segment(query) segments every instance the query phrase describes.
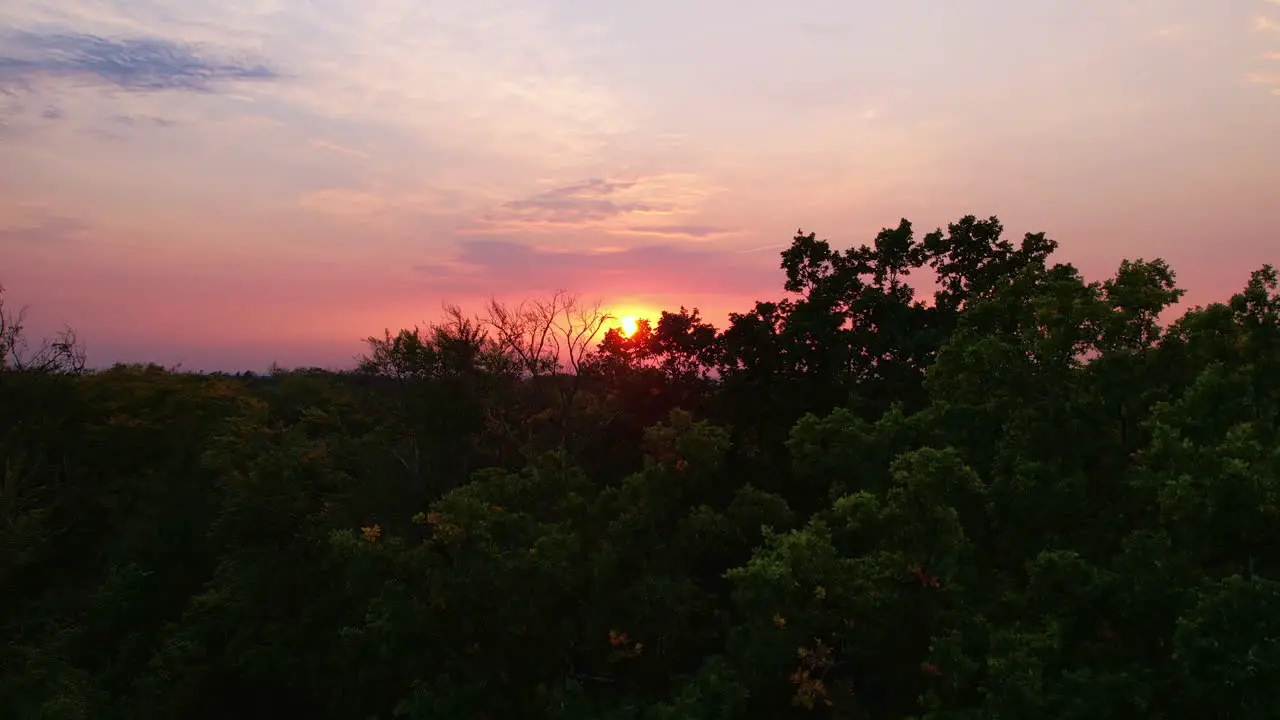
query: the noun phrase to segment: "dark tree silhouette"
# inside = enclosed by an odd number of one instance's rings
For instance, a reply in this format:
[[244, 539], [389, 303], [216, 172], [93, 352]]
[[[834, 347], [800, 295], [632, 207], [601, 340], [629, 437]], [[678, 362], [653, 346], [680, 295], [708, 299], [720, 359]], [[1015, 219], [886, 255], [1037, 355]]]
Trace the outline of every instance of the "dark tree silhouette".
[[608, 313], [565, 292], [513, 306], [492, 302], [476, 317], [448, 305], [440, 322], [371, 338], [355, 372], [277, 369], [266, 376], [183, 373], [148, 364], [88, 372], [73, 339], [26, 347], [20, 312], [0, 316], [0, 705], [6, 718], [601, 718], [606, 720], [1104, 718], [1270, 718], [1280, 715], [1280, 452], [1280, 278], [1264, 265], [1230, 299], [1173, 313], [1183, 293], [1164, 260], [1128, 260], [1097, 282], [1053, 258], [1056, 244], [1039, 233], [1008, 241], [998, 220], [968, 217], [918, 238], [905, 219], [863, 245], [842, 250], [801, 231], [780, 257], [780, 297], [756, 302], [718, 330], [687, 308], [642, 321], [629, 337], [607, 328]]
[[53, 339], [42, 339], [32, 347], [25, 333], [25, 321], [28, 308], [24, 305], [14, 313], [5, 308], [4, 286], [0, 284], [0, 371], [9, 370], [36, 372], [80, 373], [86, 369], [86, 354], [72, 329], [66, 328]]

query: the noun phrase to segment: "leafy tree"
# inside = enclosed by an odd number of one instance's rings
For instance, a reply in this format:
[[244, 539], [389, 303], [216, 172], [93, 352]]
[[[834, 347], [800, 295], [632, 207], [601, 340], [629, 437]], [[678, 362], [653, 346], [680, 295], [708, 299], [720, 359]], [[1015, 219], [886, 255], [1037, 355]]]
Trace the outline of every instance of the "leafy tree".
[[[21, 312], [0, 317], [0, 706], [15, 718], [227, 717], [668, 719], [791, 718], [1268, 718], [1280, 713], [1280, 573], [1274, 540], [1280, 519], [1280, 279], [1265, 265], [1226, 301], [1173, 313], [1183, 294], [1164, 260], [1127, 260], [1099, 281], [1051, 258], [1056, 245], [1040, 233], [1009, 241], [998, 219], [967, 217], [918, 239], [905, 219], [864, 245], [840, 251], [804, 232], [781, 255], [782, 295], [735, 314], [721, 332], [684, 307], [628, 335], [604, 330], [607, 314], [564, 293], [472, 317], [449, 305], [440, 323], [373, 338], [353, 372], [277, 368], [267, 375], [197, 374], [138, 364], [87, 372], [75, 344], [23, 345]], [[933, 290], [907, 283], [933, 275]]]

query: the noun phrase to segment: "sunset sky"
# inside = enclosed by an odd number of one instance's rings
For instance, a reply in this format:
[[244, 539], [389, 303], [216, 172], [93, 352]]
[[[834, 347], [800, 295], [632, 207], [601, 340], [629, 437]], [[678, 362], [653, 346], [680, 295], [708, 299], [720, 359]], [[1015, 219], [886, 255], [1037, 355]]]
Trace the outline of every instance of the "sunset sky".
[[263, 369], [274, 360], [284, 365], [349, 366], [363, 336], [435, 319], [445, 300], [475, 309], [490, 294], [512, 301], [564, 287], [631, 315], [695, 305], [720, 326], [726, 313], [783, 294], [777, 254], [801, 226], [846, 247], [907, 216], [923, 232], [967, 214], [999, 215], [1013, 235], [1042, 230], [1062, 243], [1061, 256], [1098, 280], [1125, 258], [1164, 256], [1174, 267], [1191, 303], [1217, 300], [1242, 287], [1250, 271], [1280, 255], [1280, 0], [466, 0], [5, 0], [0, 5], [0, 280], [9, 304], [28, 304], [37, 335], [70, 323], [86, 342], [92, 364], [148, 360], [195, 369]]

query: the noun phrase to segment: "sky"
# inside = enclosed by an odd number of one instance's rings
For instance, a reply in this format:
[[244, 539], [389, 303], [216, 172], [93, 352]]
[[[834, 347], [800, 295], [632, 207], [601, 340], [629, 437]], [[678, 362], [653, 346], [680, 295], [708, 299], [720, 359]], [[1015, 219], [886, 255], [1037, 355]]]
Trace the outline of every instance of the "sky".
[[783, 294], [778, 254], [801, 227], [846, 248], [907, 217], [922, 233], [969, 214], [999, 216], [1012, 236], [1044, 230], [1090, 279], [1103, 279], [1125, 258], [1166, 258], [1194, 304], [1226, 299], [1263, 263], [1280, 261], [1280, 0], [645, 0], [5, 0], [0, 5], [0, 279], [8, 305], [29, 305], [32, 333], [75, 327], [94, 365], [147, 361], [199, 370], [264, 369], [267, 365], [349, 367], [363, 337], [435, 320], [444, 301], [476, 309], [490, 296], [512, 302], [565, 288], [621, 313], [655, 317], [661, 309], [698, 306], [712, 322]]

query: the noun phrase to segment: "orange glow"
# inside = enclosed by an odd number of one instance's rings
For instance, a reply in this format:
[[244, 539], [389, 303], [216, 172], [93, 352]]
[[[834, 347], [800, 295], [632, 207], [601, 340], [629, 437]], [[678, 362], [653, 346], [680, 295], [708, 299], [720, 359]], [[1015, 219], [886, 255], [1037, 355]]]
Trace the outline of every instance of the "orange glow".
[[628, 297], [610, 306], [607, 311], [610, 317], [605, 330], [615, 330], [622, 338], [630, 338], [640, 331], [642, 323], [648, 321], [651, 325], [656, 326], [655, 318], [660, 315], [660, 311], [656, 310], [649, 302], [639, 301]]

